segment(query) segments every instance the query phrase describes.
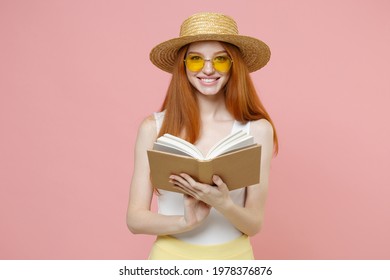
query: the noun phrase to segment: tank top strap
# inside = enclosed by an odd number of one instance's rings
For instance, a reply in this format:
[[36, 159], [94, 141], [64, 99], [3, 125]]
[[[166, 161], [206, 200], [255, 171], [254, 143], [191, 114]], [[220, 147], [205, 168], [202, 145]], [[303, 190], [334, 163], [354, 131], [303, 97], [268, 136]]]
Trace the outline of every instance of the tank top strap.
[[156, 122], [157, 134], [159, 134], [160, 130], [161, 129], [165, 114], [165, 111], [161, 112], [154, 112], [154, 117]]
[[249, 121], [245, 123], [237, 121], [234, 121], [233, 127], [232, 129], [232, 133], [234, 133], [238, 131], [242, 130], [247, 133], [250, 134], [250, 124], [251, 122]]

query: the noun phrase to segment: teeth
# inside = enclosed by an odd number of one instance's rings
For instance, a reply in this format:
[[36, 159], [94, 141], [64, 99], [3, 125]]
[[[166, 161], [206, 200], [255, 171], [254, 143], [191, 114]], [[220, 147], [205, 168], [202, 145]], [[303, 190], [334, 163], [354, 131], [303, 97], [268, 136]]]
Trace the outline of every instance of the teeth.
[[214, 82], [216, 79], [201, 79], [203, 82], [208, 83]]

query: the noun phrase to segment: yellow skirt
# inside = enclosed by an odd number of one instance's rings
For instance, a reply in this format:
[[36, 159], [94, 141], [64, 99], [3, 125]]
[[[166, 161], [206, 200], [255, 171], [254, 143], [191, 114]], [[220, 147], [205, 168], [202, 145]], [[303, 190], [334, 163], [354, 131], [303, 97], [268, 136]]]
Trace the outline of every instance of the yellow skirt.
[[201, 245], [191, 244], [170, 236], [158, 236], [153, 245], [151, 252], [149, 256], [149, 260], [252, 260], [254, 259], [252, 247], [248, 235], [242, 235], [242, 236], [232, 241], [226, 243], [215, 245]]

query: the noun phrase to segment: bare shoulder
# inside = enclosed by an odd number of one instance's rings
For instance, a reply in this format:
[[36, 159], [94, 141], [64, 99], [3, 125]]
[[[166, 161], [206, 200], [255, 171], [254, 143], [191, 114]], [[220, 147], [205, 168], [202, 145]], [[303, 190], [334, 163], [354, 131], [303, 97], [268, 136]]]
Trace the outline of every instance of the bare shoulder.
[[252, 121], [251, 126], [251, 134], [260, 142], [273, 140], [273, 135], [274, 131], [272, 126], [270, 122], [268, 120], [264, 119], [258, 119], [260, 120]]
[[156, 140], [157, 136], [157, 132], [156, 123], [153, 115], [151, 115], [144, 118], [139, 127], [138, 130], [137, 142], [142, 145], [146, 145], [148, 146]]
[[139, 127], [139, 133], [142, 134], [148, 134], [148, 136], [158, 135], [157, 134], [157, 132], [156, 123], [153, 115], [149, 115], [143, 119]]
[[262, 147], [262, 154], [264, 155], [263, 159], [269, 161], [272, 157], [274, 149], [274, 132], [272, 124], [267, 120], [265, 119], [259, 119], [261, 120], [252, 121], [250, 129], [251, 133], [254, 137], [256, 143], [260, 144]]

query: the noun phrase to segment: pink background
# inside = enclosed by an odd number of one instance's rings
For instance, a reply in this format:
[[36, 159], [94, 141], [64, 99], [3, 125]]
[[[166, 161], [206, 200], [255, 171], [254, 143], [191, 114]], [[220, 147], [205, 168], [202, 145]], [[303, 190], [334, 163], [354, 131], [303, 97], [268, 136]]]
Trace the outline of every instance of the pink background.
[[280, 139], [280, 154], [273, 160], [269, 194], [263, 231], [252, 239], [258, 259], [390, 259], [390, 145], [390, 81], [389, 76], [390, 54], [390, 2], [385, 0], [361, 1], [352, 0], [240, 1], [184, 1], [180, 0], [148, 1], [41, 1], [1, 0], [0, 8], [0, 259], [145, 259], [154, 237], [131, 234], [127, 229], [125, 219], [132, 168], [133, 148], [138, 125], [144, 117], [160, 107], [170, 76], [156, 68], [148, 60], [149, 50], [159, 42], [177, 36], [181, 22], [188, 16], [199, 11], [221, 11], [237, 19], [241, 33], [263, 39], [271, 47], [272, 57], [268, 67], [252, 75], [260, 95], [276, 124]]

